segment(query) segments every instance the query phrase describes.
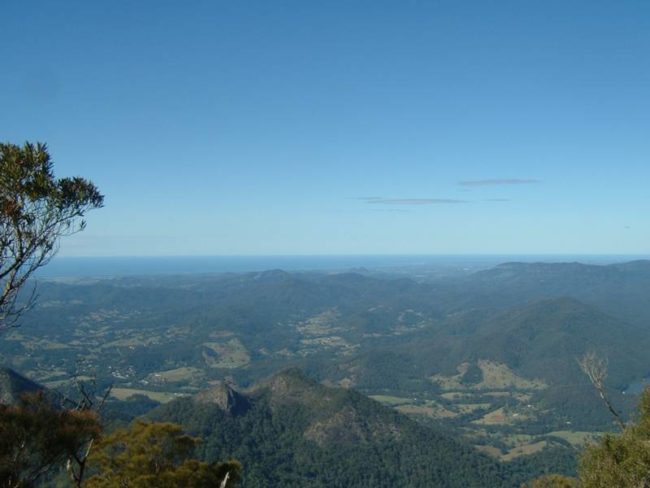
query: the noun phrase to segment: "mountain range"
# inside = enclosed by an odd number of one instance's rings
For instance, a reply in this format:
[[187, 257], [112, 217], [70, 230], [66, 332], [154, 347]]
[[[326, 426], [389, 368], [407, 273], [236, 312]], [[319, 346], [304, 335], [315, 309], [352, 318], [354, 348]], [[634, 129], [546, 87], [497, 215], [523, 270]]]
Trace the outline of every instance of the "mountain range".
[[[530, 463], [551, 459], [561, 471], [566, 458], [592, 436], [612, 428], [612, 419], [578, 365], [579, 358], [592, 351], [609, 361], [605, 387], [613, 403], [626, 415], [634, 407], [637, 393], [650, 375], [647, 351], [650, 344], [650, 261], [636, 261], [603, 266], [574, 263], [507, 263], [472, 274], [454, 274], [433, 279], [369, 270], [336, 273], [268, 271], [238, 274], [137, 277], [40, 283], [38, 304], [23, 317], [22, 326], [0, 337], [0, 354], [7, 365], [51, 388], [65, 389], [71, 377], [98, 379], [99, 386], [113, 384], [114, 411], [145, 413], [153, 406], [206, 405], [194, 396], [216, 381], [238, 386], [224, 404], [236, 403], [244, 411], [274, 411], [262, 398], [273, 397], [261, 385], [280, 370], [296, 366], [321, 386], [349, 389], [351, 395], [365, 395], [426, 428], [449, 433], [463, 445], [491, 456], [490, 461]], [[309, 425], [295, 424], [303, 443]], [[248, 413], [242, 416], [229, 413], [231, 419], [247, 418]]]

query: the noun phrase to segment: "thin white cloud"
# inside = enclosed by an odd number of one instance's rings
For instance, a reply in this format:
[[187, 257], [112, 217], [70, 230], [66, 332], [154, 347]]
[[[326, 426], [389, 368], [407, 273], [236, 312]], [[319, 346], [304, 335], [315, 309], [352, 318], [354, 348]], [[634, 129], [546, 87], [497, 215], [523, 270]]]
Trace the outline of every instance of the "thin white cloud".
[[491, 186], [514, 185], [520, 185], [535, 184], [540, 183], [540, 180], [534, 179], [527, 179], [512, 178], [508, 179], [491, 179], [469, 180], [460, 181], [458, 184], [462, 186]]
[[394, 198], [372, 197], [360, 198], [368, 204], [389, 205], [400, 205], [415, 206], [426, 205], [449, 204], [453, 204], [466, 203], [466, 200], [443, 198]]
[[373, 212], [392, 213], [407, 213], [411, 212], [410, 210], [401, 208], [376, 208], [372, 209]]

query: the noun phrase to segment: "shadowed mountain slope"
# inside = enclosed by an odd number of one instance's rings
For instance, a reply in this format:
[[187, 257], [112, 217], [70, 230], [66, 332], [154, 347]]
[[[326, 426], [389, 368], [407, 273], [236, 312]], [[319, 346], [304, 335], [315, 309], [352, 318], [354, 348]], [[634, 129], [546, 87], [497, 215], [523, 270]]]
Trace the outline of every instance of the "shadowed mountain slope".
[[46, 391], [44, 387], [23, 376], [10, 368], [0, 368], [0, 404], [11, 405], [16, 403], [22, 395], [42, 391]]

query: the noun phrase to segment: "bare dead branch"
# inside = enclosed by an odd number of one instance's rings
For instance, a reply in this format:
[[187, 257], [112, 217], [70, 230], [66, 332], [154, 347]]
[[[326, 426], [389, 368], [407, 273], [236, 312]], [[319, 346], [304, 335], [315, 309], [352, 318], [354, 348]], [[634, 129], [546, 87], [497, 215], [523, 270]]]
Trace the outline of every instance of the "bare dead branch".
[[621, 430], [625, 429], [626, 425], [618, 411], [613, 406], [606, 392], [604, 382], [607, 376], [608, 360], [600, 356], [594, 351], [588, 351], [578, 361], [579, 366], [589, 379], [589, 380], [594, 387]]

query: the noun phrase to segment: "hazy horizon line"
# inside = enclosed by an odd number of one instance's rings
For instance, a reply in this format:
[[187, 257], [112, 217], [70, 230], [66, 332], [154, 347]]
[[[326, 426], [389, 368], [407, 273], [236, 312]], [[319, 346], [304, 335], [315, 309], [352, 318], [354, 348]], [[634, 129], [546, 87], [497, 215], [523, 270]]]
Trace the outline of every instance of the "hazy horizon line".
[[500, 252], [498, 253], [303, 253], [251, 254], [172, 254], [150, 255], [70, 255], [54, 256], [53, 259], [128, 259], [181, 258], [254, 258], [277, 257], [479, 257], [524, 256], [557, 256], [622, 257], [626, 256], [635, 257], [645, 256], [650, 258], [650, 253], [586, 253], [564, 252], [518, 252], [512, 253]]

